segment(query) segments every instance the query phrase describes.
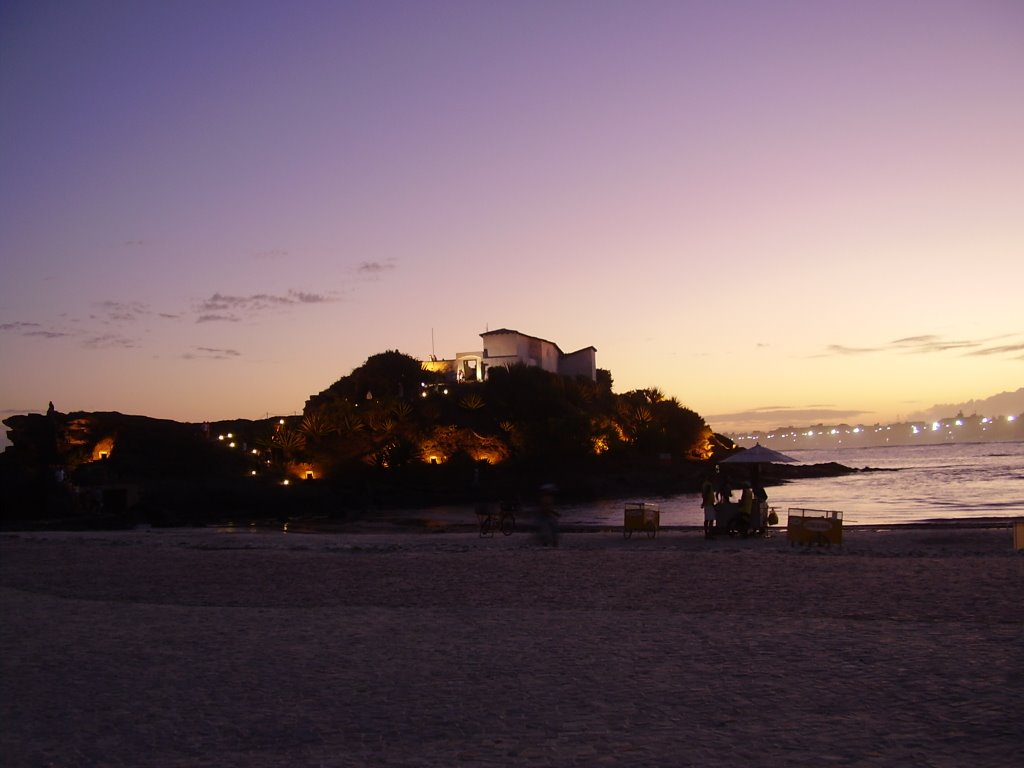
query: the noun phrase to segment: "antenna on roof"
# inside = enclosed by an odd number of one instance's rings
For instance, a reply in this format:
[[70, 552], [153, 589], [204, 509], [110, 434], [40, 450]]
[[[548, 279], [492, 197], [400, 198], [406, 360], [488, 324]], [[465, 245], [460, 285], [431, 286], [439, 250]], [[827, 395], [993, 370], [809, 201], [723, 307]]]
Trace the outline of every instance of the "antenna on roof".
[[431, 358], [432, 362], [437, 360], [434, 342], [434, 330], [432, 327], [431, 332], [431, 343], [432, 349]]

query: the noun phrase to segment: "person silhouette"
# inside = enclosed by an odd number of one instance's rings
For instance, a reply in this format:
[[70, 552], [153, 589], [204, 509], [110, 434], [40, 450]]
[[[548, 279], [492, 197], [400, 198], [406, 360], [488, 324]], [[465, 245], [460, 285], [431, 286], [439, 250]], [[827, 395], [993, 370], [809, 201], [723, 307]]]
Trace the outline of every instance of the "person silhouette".
[[702, 499], [701, 505], [704, 512], [704, 534], [706, 538], [711, 538], [714, 534], [714, 530], [716, 517], [715, 500], [715, 488], [712, 478], [709, 474], [703, 482], [701, 491]]
[[554, 495], [556, 488], [555, 484], [547, 483], [541, 486], [541, 500], [538, 518], [538, 538], [544, 546], [558, 547], [559, 542], [558, 513], [554, 506]]

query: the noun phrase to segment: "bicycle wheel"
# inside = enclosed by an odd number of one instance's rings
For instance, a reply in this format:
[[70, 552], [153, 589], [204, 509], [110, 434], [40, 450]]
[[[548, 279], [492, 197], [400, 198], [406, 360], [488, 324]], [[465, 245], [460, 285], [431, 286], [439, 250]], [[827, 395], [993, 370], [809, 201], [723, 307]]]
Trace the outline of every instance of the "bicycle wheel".
[[501, 516], [500, 523], [500, 528], [502, 533], [506, 536], [511, 535], [515, 529], [515, 516], [511, 513], [505, 513]]

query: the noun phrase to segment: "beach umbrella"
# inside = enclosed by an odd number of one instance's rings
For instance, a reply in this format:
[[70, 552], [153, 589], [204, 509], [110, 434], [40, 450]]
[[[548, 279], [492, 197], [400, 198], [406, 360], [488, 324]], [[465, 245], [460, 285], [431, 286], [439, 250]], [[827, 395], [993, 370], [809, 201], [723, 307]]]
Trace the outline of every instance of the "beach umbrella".
[[794, 463], [800, 461], [778, 451], [761, 446], [758, 442], [754, 447], [742, 450], [722, 460], [720, 464], [747, 464], [750, 468], [750, 477], [752, 485], [756, 487], [761, 487], [760, 470], [762, 464], [783, 463]]
[[776, 463], [791, 463], [798, 462], [799, 460], [777, 451], [762, 446], [758, 443], [753, 447], [748, 449], [744, 449], [722, 460], [720, 463], [744, 463], [753, 464]]

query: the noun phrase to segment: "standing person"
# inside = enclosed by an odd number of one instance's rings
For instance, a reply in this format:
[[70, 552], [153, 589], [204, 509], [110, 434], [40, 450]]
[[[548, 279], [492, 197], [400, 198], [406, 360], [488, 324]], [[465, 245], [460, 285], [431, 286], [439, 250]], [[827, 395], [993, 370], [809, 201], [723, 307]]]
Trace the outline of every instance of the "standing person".
[[751, 514], [753, 502], [753, 494], [749, 481], [742, 483], [742, 490], [739, 505], [739, 517], [738, 526], [745, 537], [749, 531]]
[[716, 494], [714, 484], [709, 474], [704, 480], [701, 491], [702, 499], [701, 505], [704, 511], [704, 532], [705, 538], [711, 538], [714, 534], [715, 520], [716, 516], [715, 503]]
[[767, 502], [768, 495], [764, 487], [758, 483], [754, 483], [752, 490], [753, 494], [755, 500], [761, 502]]
[[554, 494], [556, 487], [552, 484], [548, 483], [541, 486], [541, 501], [538, 524], [538, 536], [543, 545], [557, 547], [559, 538], [558, 521], [558, 513], [554, 507]]
[[716, 491], [717, 494], [716, 503], [721, 504], [730, 504], [732, 489], [728, 478], [722, 475]]
[[767, 492], [757, 479], [753, 484], [752, 490], [753, 498], [753, 511], [752, 516], [755, 521], [753, 527], [754, 532], [762, 534], [764, 533], [768, 524], [768, 517]]

